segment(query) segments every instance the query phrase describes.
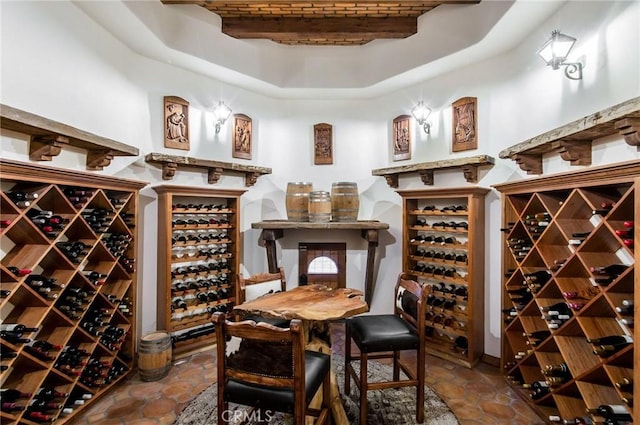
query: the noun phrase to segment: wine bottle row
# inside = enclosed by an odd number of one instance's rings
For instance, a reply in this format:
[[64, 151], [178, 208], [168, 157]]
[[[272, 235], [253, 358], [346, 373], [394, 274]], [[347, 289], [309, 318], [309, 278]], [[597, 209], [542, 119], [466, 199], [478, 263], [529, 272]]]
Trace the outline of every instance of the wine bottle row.
[[1, 421], [8, 424], [43, 422], [67, 423], [73, 420], [74, 416], [92, 402], [95, 394], [107, 391], [131, 371], [134, 364], [136, 279], [135, 272], [136, 250], [134, 236], [138, 192], [145, 184], [123, 179], [66, 170], [63, 175], [56, 169], [2, 159], [0, 173], [3, 184], [0, 200], [3, 220], [0, 235], [4, 249], [0, 259], [0, 308], [3, 319], [0, 332]]
[[565, 175], [561, 185], [556, 182], [547, 186], [545, 177], [520, 183], [512, 183], [505, 188], [503, 205], [504, 271], [502, 361], [507, 379], [518, 393], [549, 423], [575, 424], [586, 423], [621, 424], [632, 423], [634, 418], [633, 377], [635, 373], [634, 350], [634, 309], [636, 264], [638, 255], [634, 250], [634, 223], [638, 215], [635, 181], [640, 165], [632, 172], [612, 167], [603, 174]]

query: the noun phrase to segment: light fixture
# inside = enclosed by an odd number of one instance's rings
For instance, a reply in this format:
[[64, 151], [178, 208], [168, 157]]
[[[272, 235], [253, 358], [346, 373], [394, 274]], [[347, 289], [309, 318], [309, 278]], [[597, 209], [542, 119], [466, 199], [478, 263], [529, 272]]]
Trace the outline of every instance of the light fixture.
[[232, 111], [223, 101], [220, 101], [218, 105], [214, 108], [215, 124], [215, 129], [216, 133], [220, 133], [221, 125], [225, 123]]
[[550, 38], [537, 53], [543, 59], [547, 65], [551, 65], [552, 69], [556, 70], [561, 66], [565, 66], [565, 74], [567, 78], [574, 80], [578, 80], [582, 79], [582, 71], [583, 65], [579, 62], [566, 62], [567, 57], [574, 44], [576, 39], [567, 35], [563, 34], [558, 30], [554, 30]]
[[411, 112], [414, 117], [419, 125], [423, 126], [423, 129], [426, 134], [430, 134], [430, 125], [427, 121], [427, 119], [431, 113], [431, 109], [426, 106], [423, 101], [419, 101], [411, 110]]

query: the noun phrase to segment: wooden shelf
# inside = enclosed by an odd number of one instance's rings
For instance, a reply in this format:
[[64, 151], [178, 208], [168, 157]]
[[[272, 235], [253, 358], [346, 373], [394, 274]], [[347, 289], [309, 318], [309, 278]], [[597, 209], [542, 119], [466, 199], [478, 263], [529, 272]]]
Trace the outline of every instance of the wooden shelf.
[[591, 146], [594, 139], [617, 134], [622, 135], [627, 143], [632, 146], [640, 146], [640, 97], [636, 97], [627, 101], [595, 113], [502, 150], [498, 156], [503, 159], [511, 159], [517, 162], [520, 168], [530, 174], [543, 174], [542, 159], [543, 154], [558, 150], [563, 160], [569, 161], [571, 165], [591, 165]]
[[[444, 317], [442, 322], [432, 321], [428, 315], [426, 324], [427, 352], [439, 357], [470, 368], [476, 366], [484, 351], [484, 292], [485, 198], [490, 189], [479, 187], [461, 187], [463, 188], [400, 190], [396, 191], [403, 199], [403, 220], [402, 265], [403, 272], [415, 277], [417, 281], [426, 286], [430, 292], [427, 309], [428, 314]], [[436, 299], [454, 301], [454, 306], [446, 309], [432, 302]], [[439, 287], [448, 285], [466, 292], [457, 294]], [[447, 276], [434, 270], [443, 268], [456, 272]], [[465, 223], [466, 227], [448, 226], [450, 222]], [[462, 350], [459, 341], [466, 341], [467, 347]], [[451, 206], [464, 207], [452, 212]], [[439, 237], [444, 238], [440, 243], [435, 240]], [[445, 325], [446, 318], [451, 322]]]
[[86, 169], [92, 171], [100, 170], [109, 165], [114, 156], [139, 156], [139, 149], [119, 142], [84, 131], [68, 125], [2, 104], [0, 104], [0, 127], [9, 130], [25, 134], [31, 136], [29, 151], [29, 158], [34, 161], [51, 161], [67, 145], [87, 150]]
[[375, 251], [378, 244], [379, 236], [379, 230], [389, 229], [389, 224], [373, 220], [360, 220], [353, 222], [331, 222], [325, 223], [303, 222], [284, 220], [267, 220], [251, 224], [252, 229], [262, 229], [261, 239], [263, 240], [265, 247], [267, 256], [269, 271], [273, 273], [278, 270], [275, 240], [284, 237], [284, 229], [330, 230], [360, 230], [362, 238], [368, 242], [367, 255], [367, 262], [365, 278], [365, 301], [370, 305], [372, 300], [375, 287], [375, 283], [373, 279], [373, 270], [375, 262]]
[[[78, 416], [135, 371], [137, 334], [138, 276], [136, 271], [139, 198], [139, 192], [147, 183], [143, 182], [22, 162], [0, 159], [0, 178], [4, 184], [0, 196], [4, 219], [11, 219], [0, 231], [0, 240], [4, 248], [0, 258], [0, 287], [10, 293], [0, 299], [0, 314], [5, 323], [20, 323], [40, 329], [37, 333], [24, 333], [26, 337], [69, 348], [79, 348], [102, 363], [100, 372], [104, 378], [106, 364], [113, 373], [122, 368], [122, 373], [103, 382], [92, 382], [95, 364], [69, 363], [79, 375], [62, 372], [64, 350], [52, 348], [46, 357], [40, 357], [26, 345], [0, 338], [1, 349], [15, 352], [17, 357], [1, 360], [7, 369], [0, 371], [1, 388], [14, 388], [24, 393], [35, 394], [40, 387], [52, 387], [68, 395], [54, 400], [61, 405], [71, 404], [83, 394], [93, 395], [82, 405], [75, 406], [74, 412], [67, 415], [50, 410], [56, 424], [73, 423]], [[10, 413], [2, 411], [1, 422], [8, 425], [33, 424], [24, 411]], [[32, 217], [48, 210], [59, 220], [48, 229]], [[10, 195], [13, 191], [32, 194], [31, 205], [16, 204]], [[39, 274], [57, 283], [49, 288], [31, 283], [40, 279]], [[64, 247], [70, 243], [84, 244], [83, 253], [74, 254]], [[11, 272], [11, 266], [32, 271], [28, 276], [19, 276]], [[117, 343], [108, 337], [116, 332], [123, 332]], [[90, 279], [91, 271], [103, 275], [99, 280]], [[95, 317], [100, 317], [99, 331], [90, 327], [99, 325]], [[29, 405], [29, 396], [20, 405]]]
[[377, 169], [372, 170], [372, 175], [385, 177], [390, 187], [397, 188], [399, 175], [418, 172], [422, 180], [425, 185], [434, 185], [434, 171], [455, 168], [459, 168], [464, 174], [466, 180], [471, 183], [476, 183], [478, 180], [477, 175], [479, 166], [493, 165], [495, 161], [493, 157], [486, 155], [478, 155], [478, 156], [448, 159], [401, 166]]
[[[158, 231], [157, 318], [158, 326], [167, 331], [173, 339], [173, 359], [184, 357], [215, 343], [215, 335], [206, 331], [211, 324], [210, 317], [214, 311], [230, 311], [235, 303], [235, 281], [241, 261], [240, 197], [246, 190], [230, 189], [210, 189], [199, 187], [168, 185], [160, 185], [152, 188], [158, 195]], [[229, 295], [215, 299], [202, 300], [198, 297], [212, 292], [227, 291]], [[185, 285], [198, 282], [198, 287], [181, 288], [178, 284], [181, 279]], [[215, 263], [219, 268], [207, 269], [189, 269], [189, 267], [210, 266]], [[182, 298], [188, 307], [181, 307], [175, 304], [177, 298]], [[201, 220], [197, 223], [179, 223], [190, 219]], [[214, 252], [224, 247], [228, 252]], [[187, 236], [187, 240], [180, 239]]]
[[259, 176], [272, 173], [271, 168], [233, 163], [182, 156], [171, 155], [159, 153], [150, 153], [145, 156], [145, 162], [163, 165], [162, 166], [164, 180], [172, 180], [178, 167], [184, 167], [199, 168], [207, 171], [208, 175], [208, 183], [213, 184], [217, 183], [221, 175], [225, 172], [245, 174], [245, 186], [254, 186]]
[[[623, 398], [633, 397], [615, 386], [618, 381], [638, 375], [635, 367], [640, 361], [638, 347], [627, 347], [610, 356], [599, 356], [594, 351], [598, 346], [587, 341], [609, 335], [631, 335], [636, 342], [640, 336], [640, 330], [624, 323], [621, 319], [637, 319], [638, 314], [615, 310], [625, 300], [640, 301], [637, 285], [640, 274], [638, 267], [639, 250], [628, 243], [639, 238], [637, 227], [633, 235], [617, 233], [626, 229], [624, 222], [638, 222], [640, 159], [495, 185], [502, 198], [502, 270], [503, 274], [501, 360], [504, 372], [514, 392], [521, 396], [546, 422], [551, 414], [565, 419], [584, 415], [585, 409], [604, 404], [624, 405]], [[521, 385], [549, 379], [542, 371], [546, 366], [565, 364], [570, 373], [561, 387], [550, 386], [550, 394], [536, 400], [530, 397], [530, 390]], [[604, 267], [611, 264], [625, 264], [627, 269], [611, 279], [598, 282], [598, 278], [607, 277], [593, 272], [593, 267]], [[632, 399], [627, 408], [637, 423], [640, 410]], [[548, 306], [563, 313], [565, 318], [545, 313]], [[570, 243], [572, 239], [580, 239], [576, 234], [588, 235], [580, 244]], [[635, 383], [636, 395], [640, 387]], [[546, 276], [535, 275], [546, 272]]]

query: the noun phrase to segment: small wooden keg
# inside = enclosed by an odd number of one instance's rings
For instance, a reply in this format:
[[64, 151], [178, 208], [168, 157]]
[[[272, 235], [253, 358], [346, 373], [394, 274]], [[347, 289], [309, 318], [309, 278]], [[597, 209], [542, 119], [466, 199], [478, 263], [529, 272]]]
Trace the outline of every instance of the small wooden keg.
[[332, 220], [336, 222], [353, 222], [357, 221], [359, 209], [359, 198], [357, 186], [357, 183], [353, 182], [337, 182], [332, 184], [331, 196], [332, 206]]
[[309, 195], [312, 190], [312, 183], [304, 182], [291, 182], [287, 184], [286, 203], [286, 207], [288, 220], [293, 221], [298, 221], [302, 222], [309, 221], [309, 212], [308, 208], [309, 200]]
[[329, 192], [325, 191], [311, 191], [309, 199], [309, 222], [321, 223], [330, 222], [332, 210], [331, 197]]
[[172, 366], [172, 345], [170, 335], [164, 332], [153, 332], [142, 337], [139, 344], [138, 353], [138, 366], [141, 381], [156, 381], [166, 377]]

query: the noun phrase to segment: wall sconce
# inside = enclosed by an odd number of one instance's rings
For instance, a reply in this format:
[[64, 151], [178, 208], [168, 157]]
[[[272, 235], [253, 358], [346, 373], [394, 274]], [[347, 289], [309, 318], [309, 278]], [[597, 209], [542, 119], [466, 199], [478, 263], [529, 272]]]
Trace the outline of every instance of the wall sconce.
[[537, 53], [544, 60], [546, 64], [551, 66], [555, 71], [561, 66], [565, 66], [565, 76], [570, 79], [574, 80], [578, 80], [582, 79], [582, 72], [583, 64], [579, 62], [565, 62], [568, 55], [574, 44], [576, 39], [561, 33], [559, 30], [554, 30], [550, 38]]
[[232, 111], [223, 101], [220, 101], [218, 105], [214, 108], [215, 125], [215, 129], [216, 133], [220, 133], [221, 125], [225, 123]]
[[417, 105], [414, 106], [411, 110], [411, 112], [414, 117], [419, 125], [423, 126], [423, 129], [426, 134], [430, 134], [430, 125], [427, 121], [427, 119], [431, 113], [431, 109], [426, 106], [423, 101], [419, 101]]

